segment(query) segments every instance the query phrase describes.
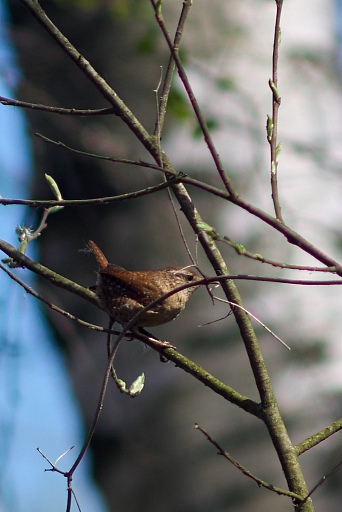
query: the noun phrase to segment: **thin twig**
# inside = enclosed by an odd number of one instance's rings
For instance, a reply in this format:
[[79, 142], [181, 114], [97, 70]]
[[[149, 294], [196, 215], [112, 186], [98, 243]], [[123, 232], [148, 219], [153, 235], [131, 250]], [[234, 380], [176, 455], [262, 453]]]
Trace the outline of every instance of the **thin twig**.
[[108, 360], [112, 359], [112, 363], [110, 369], [111, 375], [120, 392], [130, 394], [124, 384], [122, 380], [118, 378], [114, 365], [115, 358], [120, 345], [122, 338], [120, 335], [115, 342], [113, 348], [111, 345], [112, 333], [111, 329], [114, 322], [114, 318], [110, 318], [109, 321], [107, 336], [107, 352]]
[[[163, 88], [160, 98], [158, 112], [158, 119], [157, 117], [154, 133], [155, 138], [159, 134], [160, 138], [163, 130], [166, 113], [168, 100], [172, 84], [173, 77], [175, 68], [175, 63], [171, 52], [164, 81]], [[192, 4], [192, 0], [184, 0], [180, 17], [178, 23], [173, 43], [173, 49], [178, 52], [180, 43], [184, 30], [185, 23], [189, 13]]]
[[54, 285], [67, 290], [98, 306], [98, 300], [96, 294], [90, 290], [60, 275], [23, 254], [21, 253], [8, 243], [0, 239], [0, 249], [24, 267], [25, 267], [49, 281]]
[[57, 459], [54, 464], [42, 451], [41, 451], [39, 447], [37, 447], [37, 450], [42, 457], [50, 464], [51, 468], [52, 469], [47, 469], [44, 471], [51, 471], [59, 473], [65, 476], [67, 475], [67, 472], [63, 471], [56, 467], [56, 465], [61, 458], [65, 455], [72, 449], [75, 447], [72, 447], [67, 450], [60, 456]]
[[262, 263], [278, 268], [284, 269], [304, 271], [313, 272], [317, 272], [334, 273], [337, 269], [333, 266], [327, 267], [323, 267], [303, 265], [299, 265], [282, 262], [275, 261], [265, 257], [258, 253], [252, 253], [247, 250], [242, 246], [240, 244], [229, 241], [226, 240], [225, 236], [221, 241], [229, 245], [235, 249], [238, 254]]
[[[172, 361], [179, 367], [190, 374], [227, 400], [235, 404], [247, 412], [257, 417], [261, 415], [259, 404], [239, 393], [229, 386], [225, 385], [218, 379], [186, 357], [171, 348], [165, 348], [165, 346], [157, 345], [147, 337], [143, 340], [147, 345], [161, 353], [168, 359]], [[63, 277], [35, 262], [26, 256], [20, 253], [13, 247], [0, 239], [0, 249], [20, 263], [39, 275], [52, 282], [52, 283], [80, 296], [98, 306], [97, 296], [94, 293]], [[190, 285], [184, 285], [161, 297], [148, 306], [140, 312], [141, 314], [159, 301], [163, 300], [169, 296], [189, 286]], [[132, 327], [128, 324], [124, 330], [120, 333], [120, 337], [126, 335], [127, 330]], [[207, 280], [203, 280], [203, 284], [207, 284]], [[134, 317], [132, 324], [137, 320]], [[213, 278], [212, 281], [218, 280]]]
[[77, 458], [68, 473], [70, 475], [72, 475], [80, 463], [84, 456], [88, 448], [95, 431], [102, 409], [105, 396], [107, 389], [109, 378], [111, 373], [111, 369], [116, 352], [116, 347], [124, 336], [128, 331], [125, 327], [118, 337], [118, 338], [109, 357], [101, 388], [97, 405], [93, 420], [86, 439]]
[[[95, 85], [100, 92], [112, 105], [115, 111], [128, 126], [154, 158], [158, 157], [158, 153], [154, 138], [150, 135], [127, 107], [117, 94], [95, 70], [87, 60], [83, 57], [63, 34], [57, 28], [48, 17], [37, 1], [33, 0], [20, 0], [31, 12], [38, 21], [83, 72], [88, 79]], [[178, 71], [183, 82], [205, 135], [205, 139], [228, 192], [230, 201], [254, 215], [284, 234], [290, 243], [296, 245], [323, 263], [328, 266], [336, 266], [336, 272], [342, 275], [342, 265], [309, 242], [288, 227], [283, 225], [275, 218], [253, 205], [241, 199], [235, 192], [223, 168], [206, 126], [202, 115], [199, 109], [181, 62], [173, 48], [173, 44], [167, 32], [163, 20], [159, 16], [157, 20], [163, 31], [166, 40], [177, 66]], [[200, 229], [196, 228], [196, 221], [193, 217], [193, 206], [189, 204], [190, 200], [181, 184], [174, 187], [178, 199], [191, 225], [197, 234], [201, 233]], [[164, 172], [175, 173], [166, 155], [163, 154], [163, 160], [167, 165]], [[208, 253], [214, 250], [213, 246], [208, 247], [208, 240], [202, 235], [201, 242]], [[155, 1], [151, 0], [157, 17], [159, 9]]]
[[73, 446], [65, 451], [62, 455], [58, 457], [54, 464], [52, 463], [46, 455], [41, 451], [39, 447], [37, 449], [41, 456], [51, 465], [51, 469], [44, 470], [49, 471], [56, 472], [63, 475], [67, 480], [67, 499], [66, 512], [70, 512], [71, 510], [72, 498], [73, 496], [77, 507], [80, 512], [81, 510], [78, 500], [74, 491], [72, 487], [72, 483], [73, 475], [70, 471], [63, 471], [57, 468], [57, 464], [61, 458], [65, 456], [69, 451], [75, 447]]
[[[217, 301], [222, 302], [228, 304], [233, 308], [236, 307], [240, 308], [244, 311], [252, 318], [258, 323], [268, 332], [276, 339], [286, 348], [291, 351], [291, 348], [277, 335], [259, 319], [248, 310], [242, 306], [233, 302], [218, 297], [214, 297]], [[210, 322], [208, 323], [212, 323], [214, 322]]]
[[236, 195], [229, 178], [224, 169], [220, 158], [211, 136], [204, 116], [201, 110], [189, 81], [183, 65], [179, 57], [178, 49], [173, 47], [174, 46], [167, 29], [160, 9], [158, 4], [160, 3], [154, 0], [150, 0], [154, 10], [156, 19], [171, 52], [177, 68], [179, 76], [187, 93], [189, 99], [204, 137], [204, 138], [223, 183], [228, 193], [233, 196]]
[[300, 496], [295, 493], [275, 486], [264, 481], [258, 477], [253, 474], [239, 463], [226, 451], [222, 447], [202, 428], [197, 424], [195, 424], [195, 429], [199, 430], [208, 440], [214, 446], [219, 450], [219, 454], [223, 456], [230, 462], [240, 471], [246, 476], [250, 478], [255, 481], [258, 485], [278, 494], [278, 495], [282, 495], [298, 500], [303, 500]]
[[[72, 281], [54, 272], [24, 255], [18, 251], [12, 246], [3, 240], [0, 240], [0, 249], [20, 264], [53, 283], [53, 284], [65, 289], [93, 303], [98, 306], [98, 300], [96, 294]], [[286, 284], [308, 286], [329, 286], [342, 284], [342, 279], [338, 280], [307, 280], [291, 279], [263, 276], [245, 275], [225, 275], [208, 278], [196, 282], [196, 285], [205, 285], [216, 282], [235, 280], [244, 280]], [[190, 283], [181, 286], [176, 289], [169, 292], [147, 306], [148, 309], [171, 295], [194, 285]]]
[[177, 225], [181, 238], [182, 242], [189, 257], [193, 265], [197, 265], [197, 263], [192, 255], [190, 248], [187, 242], [181, 222], [179, 218], [178, 212], [175, 205], [170, 189], [168, 189], [168, 193], [171, 205], [173, 212]]
[[160, 124], [159, 119], [160, 121], [160, 115], [159, 106], [158, 95], [162, 80], [162, 72], [163, 74], [162, 67], [160, 69], [160, 77], [156, 89], [154, 89], [156, 104], [156, 124], [154, 136], [155, 136], [157, 142], [159, 155], [158, 158], [158, 163], [163, 169], [163, 163], [161, 147], [161, 133], [162, 133]]
[[[162, 94], [158, 105], [158, 92], [160, 87], [161, 81], [159, 81], [157, 89], [154, 91], [156, 95], [156, 104], [157, 116], [155, 125], [154, 136], [156, 138], [159, 150], [159, 164], [163, 170], [163, 163], [161, 145], [162, 132], [166, 113], [167, 104], [171, 88], [173, 75], [175, 67], [175, 62], [171, 53], [170, 57], [164, 82]], [[183, 7], [178, 24], [174, 40], [174, 48], [178, 50], [181, 38], [182, 37], [185, 23], [191, 4], [191, 0], [185, 0], [183, 3]], [[168, 189], [168, 194], [172, 209], [183, 244], [192, 263], [195, 264], [195, 262], [185, 237], [183, 229], [175, 205], [170, 189]]]
[[215, 228], [203, 222], [203, 228], [212, 239], [230, 246], [236, 251], [238, 255], [241, 255], [253, 260], [273, 266], [278, 268], [296, 270], [301, 270], [313, 272], [326, 272], [333, 273], [337, 270], [334, 266], [329, 267], [317, 267], [291, 264], [287, 263], [274, 261], [265, 257], [259, 253], [252, 253], [245, 248], [241, 243], [235, 242], [228, 237], [224, 235], [219, 234]]
[[89, 116], [110, 115], [115, 114], [114, 108], [90, 109], [82, 109], [68, 108], [54, 107], [41, 104], [37, 104], [18, 100], [7, 98], [0, 95], [0, 103], [6, 106], [13, 106], [52, 113], [62, 115]]
[[311, 490], [308, 494], [302, 501], [299, 506], [296, 512], [300, 512], [300, 511], [302, 507], [305, 503], [312, 495], [317, 489], [319, 487], [325, 483], [328, 478], [329, 478], [335, 473], [339, 470], [342, 465], [342, 461], [341, 461], [331, 469], [327, 474], [323, 476]]
[[71, 152], [85, 157], [117, 163], [127, 164], [146, 168], [150, 168], [156, 170], [160, 172], [165, 173], [165, 169], [164, 168], [152, 163], [139, 160], [139, 161], [128, 159], [118, 158], [102, 155], [91, 153], [74, 148], [62, 142], [51, 139], [40, 133], [35, 133], [35, 136], [50, 144], [64, 148]]
[[52, 200], [48, 201], [44, 200], [30, 200], [12, 199], [0, 198], [0, 204], [7, 205], [26, 205], [32, 207], [47, 207], [59, 205], [62, 206], [79, 206], [102, 205], [134, 199], [155, 193], [173, 186], [174, 185], [183, 181], [184, 177], [181, 173], [180, 175], [173, 177], [166, 181], [157, 185], [132, 192], [115, 196], [111, 196], [92, 199], [70, 200]]
[[[43, 303], [47, 306], [52, 310], [68, 318], [89, 329], [101, 332], [110, 332], [105, 328], [98, 325], [92, 324], [81, 319], [62, 309], [56, 305], [52, 303], [46, 299], [32, 288], [25, 283], [14, 274], [1, 264], [0, 265], [0, 269], [5, 272], [8, 276], [23, 288], [26, 292], [34, 297]], [[113, 334], [117, 335], [120, 333], [117, 331], [109, 331]]]
[[119, 116], [129, 127], [138, 139], [151, 154], [155, 155], [156, 150], [153, 138], [125, 104], [120, 97], [104, 79], [93, 67], [87, 59], [79, 52], [50, 19], [37, 0], [20, 0], [22, 4], [26, 6], [37, 20], [74, 63], [93, 84], [104, 98], [112, 105], [114, 114]]
[[281, 100], [278, 90], [278, 71], [279, 49], [281, 35], [280, 22], [283, 1], [279, 0], [275, 2], [277, 4], [273, 49], [272, 70], [272, 81], [270, 81], [270, 85], [272, 92], [272, 128], [271, 133], [268, 133], [268, 139], [270, 144], [271, 156], [271, 182], [272, 196], [276, 217], [279, 222], [284, 222], [282, 216], [279, 195], [277, 175], [278, 167], [278, 158], [281, 146], [278, 146], [277, 138], [278, 126], [278, 113]]

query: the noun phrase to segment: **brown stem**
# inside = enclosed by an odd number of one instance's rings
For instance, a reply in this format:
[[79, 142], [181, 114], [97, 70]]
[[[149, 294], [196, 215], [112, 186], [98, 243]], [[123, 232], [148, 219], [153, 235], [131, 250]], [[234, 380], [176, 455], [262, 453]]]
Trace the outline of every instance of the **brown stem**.
[[205, 141], [227, 192], [231, 195], [235, 195], [235, 192], [223, 166], [219, 155], [211, 136], [204, 116], [197, 101], [197, 100], [190, 83], [183, 65], [179, 57], [178, 50], [173, 44], [168, 32], [160, 9], [158, 3], [154, 0], [150, 0], [155, 12], [155, 16], [158, 24], [160, 27], [166, 42], [171, 52], [173, 58], [177, 67], [178, 73], [181, 80], [186, 91], [200, 127]]
[[[173, 77], [175, 68], [175, 63], [172, 54], [171, 54], [167, 68], [162, 92], [159, 103], [158, 112], [158, 118], [155, 125], [154, 136], [160, 140], [163, 129], [167, 106], [167, 104], [172, 84]], [[178, 51], [181, 39], [183, 34], [185, 22], [187, 18], [192, 4], [192, 0], [184, 0], [182, 10], [177, 27], [173, 43], [173, 47], [175, 51]]]
[[282, 216], [279, 195], [277, 175], [278, 167], [277, 143], [278, 121], [278, 114], [281, 101], [278, 91], [278, 71], [279, 47], [281, 35], [280, 26], [280, 22], [283, 0], [277, 0], [275, 4], [277, 5], [274, 37], [272, 67], [272, 80], [271, 84], [272, 94], [272, 119], [273, 127], [270, 139], [271, 157], [271, 181], [272, 197], [277, 220], [282, 223], [284, 222]]
[[80, 109], [68, 108], [56, 107], [40, 104], [38, 104], [17, 100], [0, 96], [0, 103], [6, 106], [13, 106], [35, 110], [62, 115], [87, 116], [111, 115], [115, 114], [115, 110], [112, 108], [90, 109]]

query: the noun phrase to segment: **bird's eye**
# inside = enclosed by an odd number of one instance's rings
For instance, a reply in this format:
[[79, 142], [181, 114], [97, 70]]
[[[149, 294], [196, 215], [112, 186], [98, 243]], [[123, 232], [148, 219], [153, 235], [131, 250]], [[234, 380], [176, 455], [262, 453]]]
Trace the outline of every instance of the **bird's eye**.
[[190, 274], [187, 275], [187, 279], [190, 283], [194, 278], [194, 275]]

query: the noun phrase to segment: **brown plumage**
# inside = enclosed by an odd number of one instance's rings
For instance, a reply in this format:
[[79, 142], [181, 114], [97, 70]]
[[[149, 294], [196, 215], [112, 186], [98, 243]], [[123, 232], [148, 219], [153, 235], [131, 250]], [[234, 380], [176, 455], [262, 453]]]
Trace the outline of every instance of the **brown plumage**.
[[[99, 266], [96, 291], [102, 307], [113, 320], [123, 325], [127, 324], [139, 311], [161, 296], [182, 285], [200, 280], [202, 278], [191, 270], [180, 267], [169, 267], [157, 270], [143, 271], [130, 271], [109, 262], [97, 245], [91, 239], [87, 244], [94, 254]], [[143, 313], [139, 316], [134, 326], [139, 327], [149, 327], [164, 324], [176, 318], [183, 310], [189, 298], [199, 286], [193, 286], [171, 295]]]

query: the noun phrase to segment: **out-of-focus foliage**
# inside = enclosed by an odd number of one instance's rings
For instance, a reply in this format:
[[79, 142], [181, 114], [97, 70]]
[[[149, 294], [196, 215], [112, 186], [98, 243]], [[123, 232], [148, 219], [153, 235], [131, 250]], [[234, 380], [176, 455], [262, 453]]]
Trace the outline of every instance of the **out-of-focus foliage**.
[[56, 5], [57, 6], [65, 8], [75, 8], [87, 12], [94, 11], [105, 8], [111, 15], [124, 20], [133, 15], [146, 13], [146, 11], [149, 7], [148, 3], [141, 0], [53, 0]]

